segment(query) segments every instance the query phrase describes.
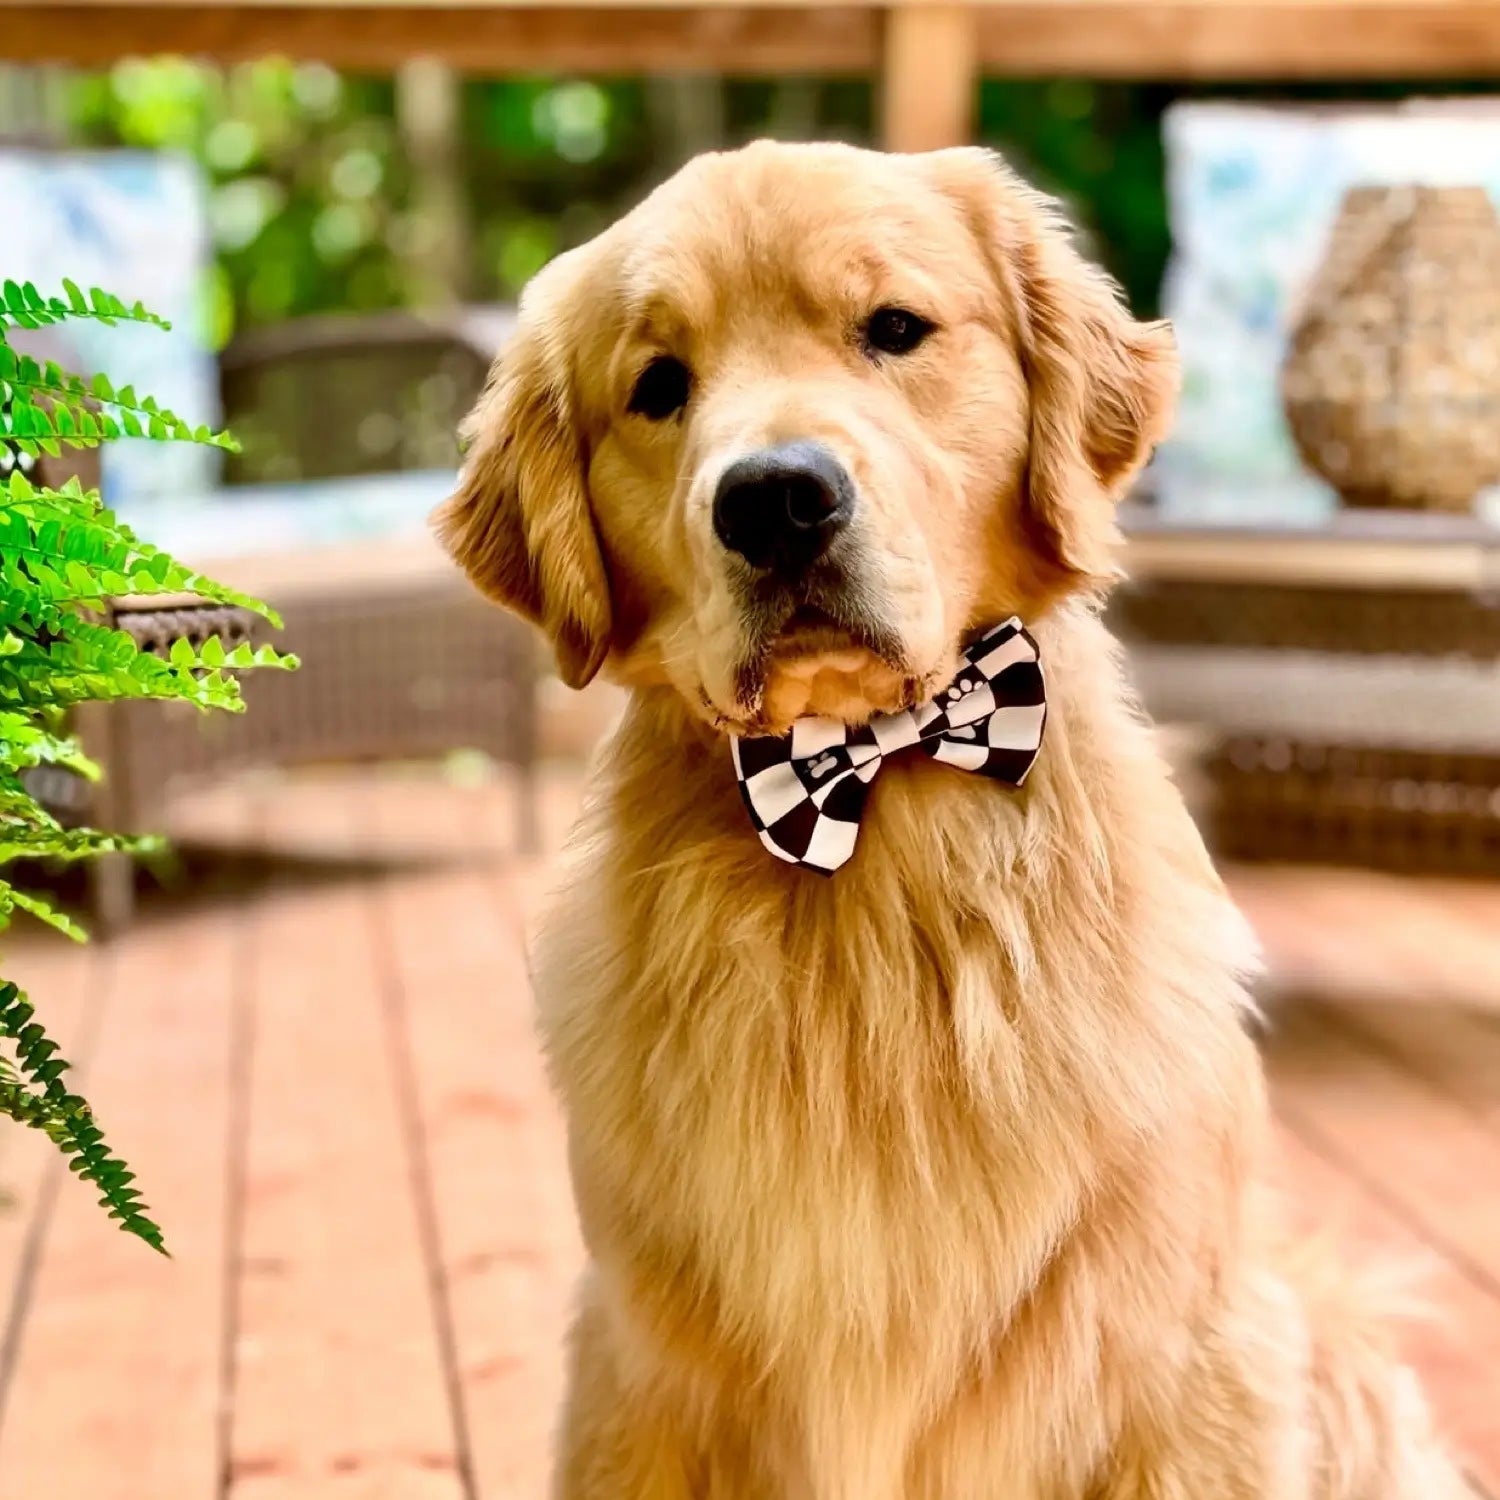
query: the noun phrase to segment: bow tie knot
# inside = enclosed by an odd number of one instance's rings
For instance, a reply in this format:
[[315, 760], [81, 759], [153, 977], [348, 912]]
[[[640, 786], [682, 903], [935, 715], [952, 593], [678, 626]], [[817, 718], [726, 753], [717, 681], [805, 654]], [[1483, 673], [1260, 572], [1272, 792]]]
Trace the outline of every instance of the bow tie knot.
[[861, 727], [819, 717], [797, 720], [790, 734], [779, 738], [731, 738], [731, 751], [742, 796], [762, 843], [779, 858], [827, 875], [852, 856], [869, 785], [887, 756], [914, 746], [934, 759], [1018, 787], [1023, 783], [1039, 751], [1046, 717], [1045, 687], [1036, 643], [1014, 618], [990, 629], [966, 651], [955, 680], [929, 703], [893, 714], [877, 715]]

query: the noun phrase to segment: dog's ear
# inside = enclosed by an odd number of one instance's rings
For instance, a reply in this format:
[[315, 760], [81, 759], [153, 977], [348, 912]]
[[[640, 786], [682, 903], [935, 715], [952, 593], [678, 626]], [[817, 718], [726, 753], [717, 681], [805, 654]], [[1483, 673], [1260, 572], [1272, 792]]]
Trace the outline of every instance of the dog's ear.
[[518, 331], [496, 360], [485, 390], [462, 428], [467, 450], [456, 491], [438, 510], [433, 520], [442, 543], [483, 593], [540, 626], [553, 642], [560, 676], [570, 687], [581, 688], [592, 679], [608, 652], [613, 618], [607, 577], [588, 496], [582, 436], [578, 430], [569, 359], [569, 339], [562, 298], [544, 274], [522, 300]]
[[968, 148], [934, 153], [928, 160], [942, 187], [961, 203], [1012, 309], [1019, 352], [1030, 395], [1029, 445], [1025, 503], [1038, 536], [1060, 566], [1080, 575], [1109, 576], [1115, 531], [1113, 505], [1170, 425], [1180, 375], [1175, 340], [1167, 322], [1139, 322], [1129, 314], [1113, 281], [1074, 249], [1071, 230], [1055, 201], [1022, 182], [994, 153]]

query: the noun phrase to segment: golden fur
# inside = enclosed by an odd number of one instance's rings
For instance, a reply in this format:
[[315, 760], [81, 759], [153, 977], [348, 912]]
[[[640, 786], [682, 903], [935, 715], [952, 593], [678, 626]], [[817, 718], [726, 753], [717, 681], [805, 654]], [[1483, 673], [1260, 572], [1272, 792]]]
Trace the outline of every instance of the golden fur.
[[[544, 627], [574, 685], [603, 667], [634, 690], [624, 722], [603, 751], [535, 962], [544, 1043], [568, 1114], [573, 1182], [591, 1261], [582, 1287], [555, 1494], [562, 1500], [1447, 1500], [1461, 1493], [1410, 1379], [1339, 1277], [1317, 1274], [1285, 1239], [1263, 1174], [1267, 1109], [1242, 986], [1253, 951], [1135, 706], [1096, 606], [1114, 564], [1111, 503], [1167, 424], [1177, 371], [1168, 330], [1129, 319], [1106, 280], [1077, 257], [1049, 204], [977, 150], [912, 157], [764, 144], [695, 162], [618, 224], [539, 275], [470, 428], [470, 458], [439, 525], [458, 559], [485, 591]], [[777, 862], [756, 841], [735, 787], [723, 731], [776, 731], [807, 711], [858, 719], [941, 688], [967, 635], [1016, 612], [1040, 641], [1051, 696], [1046, 744], [1026, 789], [1015, 793], [917, 757], [887, 765], [875, 784], [854, 860], [829, 881]], [[857, 633], [772, 620], [759, 638], [708, 518], [715, 478], [737, 453], [800, 436], [825, 441], [855, 477], [860, 505], [851, 545], [865, 608], [900, 651], [875, 650]], [[872, 359], [849, 331], [882, 303], [917, 308], [937, 332], [901, 359]], [[693, 370], [687, 409], [654, 423], [626, 410], [633, 379], [663, 351]]]

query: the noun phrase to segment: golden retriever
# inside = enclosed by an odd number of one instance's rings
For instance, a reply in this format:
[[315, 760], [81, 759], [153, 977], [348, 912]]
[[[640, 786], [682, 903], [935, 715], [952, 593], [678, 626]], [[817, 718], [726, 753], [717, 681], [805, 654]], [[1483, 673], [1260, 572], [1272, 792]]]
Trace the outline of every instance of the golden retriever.
[[[1317, 1275], [1286, 1241], [1264, 1176], [1268, 1113], [1242, 985], [1254, 952], [1132, 700], [1097, 607], [1116, 564], [1112, 503], [1167, 427], [1178, 373], [1169, 328], [1132, 320], [1107, 279], [1080, 259], [1051, 204], [979, 149], [895, 157], [838, 146], [759, 145], [694, 161], [606, 232], [540, 273], [473, 417], [459, 488], [437, 518], [448, 547], [483, 591], [543, 627], [572, 686], [602, 670], [632, 690], [623, 722], [602, 751], [535, 961], [543, 1039], [568, 1118], [572, 1181], [591, 1260], [581, 1290], [555, 1484], [562, 1500], [1445, 1500], [1463, 1487], [1431, 1434], [1416, 1384], [1336, 1275]], [[1030, 625], [1046, 665], [1050, 718], [1035, 773], [1016, 791], [916, 755], [891, 759], [874, 782], [854, 857], [829, 880], [770, 857], [741, 806], [727, 736], [777, 734], [810, 713], [855, 722], [927, 700], [950, 681], [963, 643], [1012, 615]]]

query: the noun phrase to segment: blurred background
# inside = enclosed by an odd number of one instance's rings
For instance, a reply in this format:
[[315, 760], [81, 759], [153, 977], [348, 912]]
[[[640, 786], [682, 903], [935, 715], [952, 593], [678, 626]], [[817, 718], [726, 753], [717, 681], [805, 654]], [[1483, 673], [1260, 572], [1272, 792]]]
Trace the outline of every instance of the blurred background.
[[[694, 153], [771, 135], [919, 149], [981, 141], [1062, 199], [1138, 314], [1173, 318], [1186, 369], [1180, 422], [1122, 512], [1128, 580], [1109, 606], [1181, 784], [1267, 950], [1266, 1043], [1284, 1174], [1308, 1224], [1423, 1266], [1440, 1316], [1409, 1341], [1479, 1494], [1500, 1495], [1500, 241], [1500, 6], [1485, 0], [1187, 0], [810, 8], [787, 3], [553, 6], [100, 1], [0, 8], [0, 278], [101, 286], [171, 317], [173, 331], [73, 326], [39, 351], [149, 390], [190, 420], [229, 425], [244, 452], [113, 443], [84, 474], [140, 533], [280, 608], [302, 671], [247, 683], [248, 716], [220, 723], [152, 704], [112, 705], [79, 726], [110, 779], [96, 792], [59, 775], [46, 794], [64, 816], [172, 834], [175, 854], [149, 871], [114, 861], [56, 884], [107, 939], [81, 951], [19, 928], [4, 937], [3, 970], [26, 982], [168, 1233], [169, 1263], [114, 1233], [40, 1140], [0, 1134], [0, 1500], [270, 1500], [298, 1496], [530, 1500], [543, 1496], [570, 1283], [579, 1260], [558, 1123], [531, 1033], [524, 941], [579, 794], [583, 764], [620, 707], [607, 684], [567, 694], [526, 632], [469, 595], [424, 528], [457, 465], [455, 434], [533, 272], [601, 228]], [[119, 617], [143, 641], [259, 630], [251, 620], [166, 598]]]

